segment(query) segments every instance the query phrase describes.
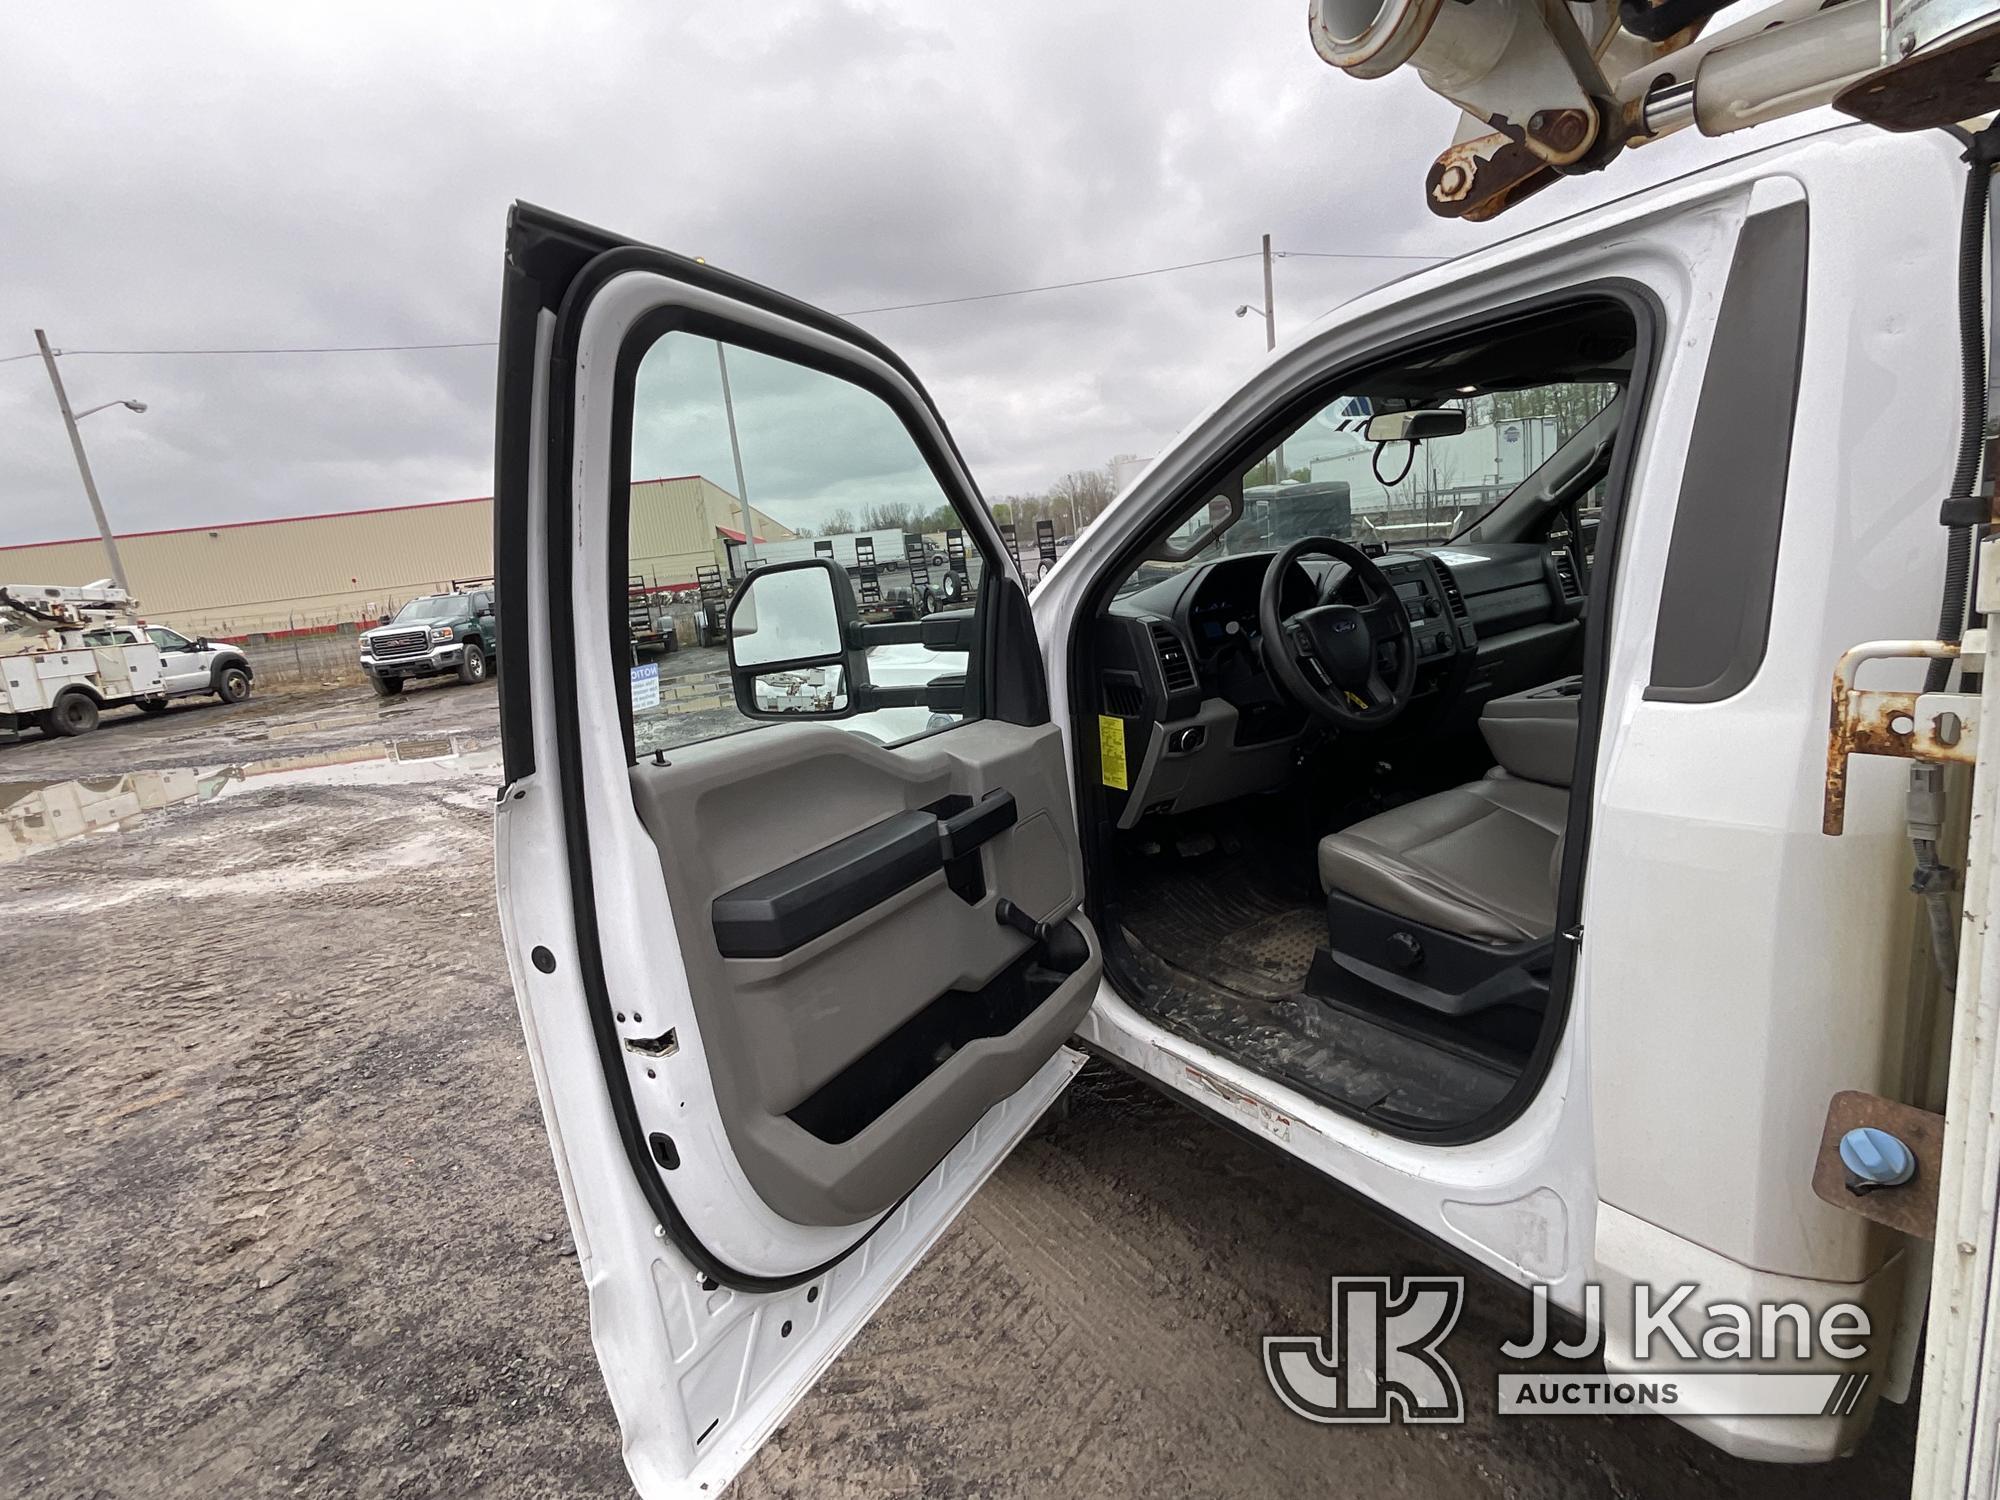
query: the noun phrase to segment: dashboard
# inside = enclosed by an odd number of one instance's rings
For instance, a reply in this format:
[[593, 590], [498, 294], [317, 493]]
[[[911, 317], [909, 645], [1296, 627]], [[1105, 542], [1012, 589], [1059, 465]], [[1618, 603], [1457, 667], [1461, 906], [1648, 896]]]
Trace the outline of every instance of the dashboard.
[[[1250, 556], [1222, 560], [1210, 565], [1191, 593], [1186, 609], [1187, 630], [1197, 657], [1211, 657], [1231, 644], [1232, 637], [1249, 644], [1258, 634], [1258, 599], [1265, 570], [1266, 558]], [[1281, 591], [1281, 608], [1286, 615], [1320, 602], [1320, 591], [1331, 564], [1313, 573], [1303, 563], [1288, 574]]]
[[[1266, 669], [1260, 639], [1258, 599], [1271, 554], [1250, 552], [1176, 569], [1145, 564], [1098, 620], [1095, 662], [1102, 716], [1123, 720], [1129, 785], [1119, 806], [1118, 826], [1129, 827], [1147, 813], [1183, 812], [1282, 784], [1291, 774], [1308, 716]], [[1573, 672], [1581, 647], [1583, 592], [1575, 559], [1563, 548], [1538, 543], [1462, 544], [1389, 552], [1376, 559], [1408, 616], [1418, 661], [1412, 705], [1389, 734], [1447, 734], [1471, 728], [1485, 702]], [[1287, 615], [1322, 602], [1366, 603], [1367, 591], [1344, 563], [1310, 557], [1295, 564], [1281, 585], [1280, 608]]]

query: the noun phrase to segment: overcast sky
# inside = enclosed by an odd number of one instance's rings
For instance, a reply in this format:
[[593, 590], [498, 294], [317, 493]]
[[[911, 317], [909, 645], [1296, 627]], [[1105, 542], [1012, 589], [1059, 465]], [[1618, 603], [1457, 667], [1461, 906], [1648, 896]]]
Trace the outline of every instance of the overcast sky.
[[[1254, 251], [1267, 230], [1282, 250], [1457, 254], [1496, 232], [1434, 219], [1421, 201], [1426, 164], [1449, 141], [1455, 112], [1407, 76], [1358, 83], [1319, 63], [1305, 35], [1305, 0], [956, 3], [695, 4], [215, 4], [10, 6], [0, 18], [0, 358], [31, 351], [36, 325], [69, 350], [444, 342], [493, 338], [506, 207], [518, 197], [715, 263], [838, 312], [987, 292]], [[137, 397], [149, 412], [105, 411], [83, 424], [107, 508], [122, 531], [490, 494], [493, 351], [249, 357], [73, 355], [61, 361], [75, 406]], [[1155, 450], [1264, 356], [1261, 320], [1231, 315], [1262, 296], [1259, 263], [1249, 260], [1119, 283], [858, 319], [906, 357], [933, 393], [989, 496], [1040, 488], [1064, 471]], [[90, 520], [40, 361], [0, 362], [0, 543], [88, 534]], [[1412, 262], [1293, 258], [1276, 268], [1280, 336]], [[1630, 171], [1535, 199], [1540, 218], [1641, 184]]]

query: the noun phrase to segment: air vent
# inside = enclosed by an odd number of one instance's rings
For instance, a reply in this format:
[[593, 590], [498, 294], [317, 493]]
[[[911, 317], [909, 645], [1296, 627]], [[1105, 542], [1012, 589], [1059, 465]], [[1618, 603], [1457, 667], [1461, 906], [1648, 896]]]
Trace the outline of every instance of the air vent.
[[1144, 690], [1136, 674], [1120, 671], [1104, 673], [1101, 679], [1103, 713], [1116, 717], [1137, 718], [1144, 714], [1146, 702]]
[[1566, 599], [1574, 601], [1582, 596], [1572, 552], [1567, 548], [1552, 549], [1552, 556], [1559, 578], [1562, 591]]
[[1197, 677], [1184, 644], [1169, 626], [1161, 623], [1153, 623], [1150, 628], [1160, 663], [1164, 684], [1169, 695], [1193, 690], [1197, 685]]
[[1440, 563], [1435, 569], [1450, 612], [1454, 619], [1462, 621], [1467, 618], [1467, 611], [1462, 594], [1449, 568]]

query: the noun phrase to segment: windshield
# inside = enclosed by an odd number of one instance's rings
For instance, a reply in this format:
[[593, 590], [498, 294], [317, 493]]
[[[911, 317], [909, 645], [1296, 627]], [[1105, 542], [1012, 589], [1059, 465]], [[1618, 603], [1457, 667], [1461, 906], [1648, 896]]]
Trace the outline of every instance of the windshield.
[[455, 618], [468, 612], [466, 603], [459, 595], [425, 596], [412, 600], [403, 606], [394, 617], [394, 623]]
[[[1414, 443], [1372, 443], [1365, 433], [1375, 405], [1367, 395], [1342, 395], [1289, 433], [1273, 454], [1242, 472], [1233, 485], [1200, 506], [1170, 535], [1168, 549], [1186, 556], [1142, 564], [1119, 592], [1142, 587], [1179, 568], [1220, 556], [1277, 550], [1306, 537], [1323, 536], [1384, 548], [1441, 543], [1469, 528], [1525, 481], [1610, 402], [1619, 387], [1609, 381], [1570, 381], [1496, 392], [1459, 395], [1438, 405], [1467, 413], [1464, 432]], [[1225, 520], [1239, 485], [1243, 513], [1218, 533], [1214, 528]]]

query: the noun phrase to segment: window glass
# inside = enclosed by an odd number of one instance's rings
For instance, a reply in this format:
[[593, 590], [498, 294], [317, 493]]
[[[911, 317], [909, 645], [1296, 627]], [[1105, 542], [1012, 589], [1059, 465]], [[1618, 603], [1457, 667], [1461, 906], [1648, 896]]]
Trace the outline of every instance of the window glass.
[[162, 627], [150, 627], [148, 632], [155, 645], [164, 651], [186, 649], [190, 644], [186, 639], [173, 631]]
[[415, 622], [456, 618], [466, 613], [465, 600], [453, 595], [417, 597], [404, 605], [394, 618], [394, 623]]
[[[1120, 591], [1141, 587], [1178, 567], [1222, 555], [1274, 551], [1304, 537], [1323, 536], [1386, 548], [1443, 542], [1465, 530], [1526, 480], [1615, 396], [1618, 386], [1608, 381], [1565, 381], [1509, 390], [1458, 395], [1436, 405], [1466, 412], [1465, 431], [1416, 443], [1371, 443], [1366, 433], [1371, 416], [1390, 407], [1363, 394], [1345, 394], [1331, 401], [1289, 434], [1273, 453], [1240, 472], [1243, 516], [1201, 545], [1194, 558], [1143, 563]], [[1182, 546], [1193, 543], [1227, 507], [1219, 498], [1196, 507], [1169, 539]]]
[[[732, 344], [672, 331], [650, 345], [634, 376], [626, 561], [629, 689], [636, 753], [769, 725], [737, 713], [725, 633], [729, 602], [749, 574], [771, 564], [827, 557], [842, 570], [857, 618], [870, 624], [914, 620], [937, 611], [972, 609], [981, 580], [983, 560], [918, 446], [889, 404], [868, 390], [840, 377]], [[878, 688], [948, 687], [967, 673], [968, 653], [886, 643], [866, 650], [869, 683]], [[967, 702], [960, 713], [903, 704], [830, 721], [890, 744], [977, 716], [978, 705]], [[784, 713], [846, 708], [846, 686], [817, 667], [795, 684], [760, 675], [752, 692], [757, 706]], [[782, 633], [774, 616], [766, 641]]]

